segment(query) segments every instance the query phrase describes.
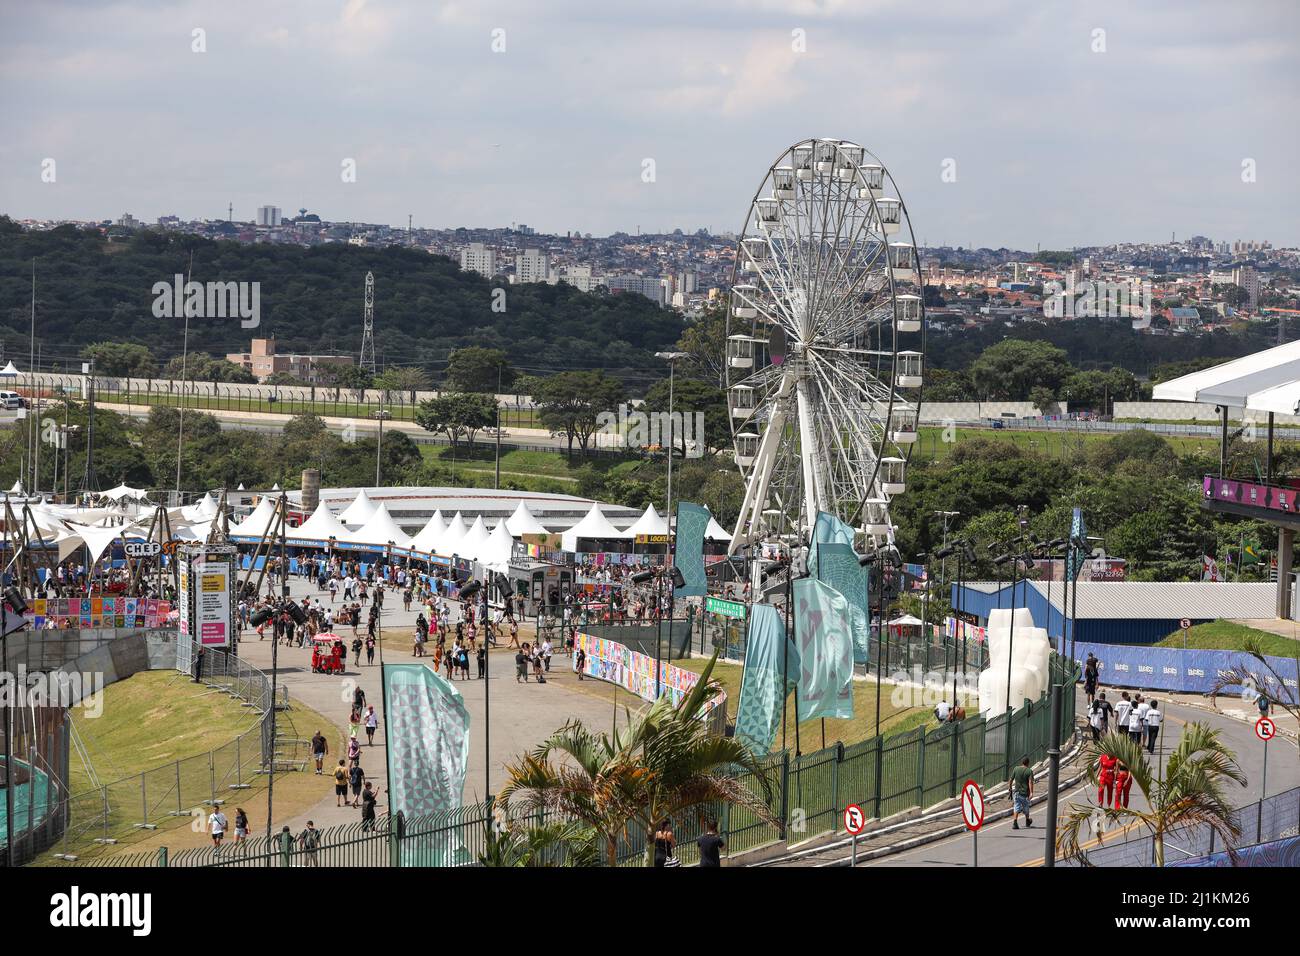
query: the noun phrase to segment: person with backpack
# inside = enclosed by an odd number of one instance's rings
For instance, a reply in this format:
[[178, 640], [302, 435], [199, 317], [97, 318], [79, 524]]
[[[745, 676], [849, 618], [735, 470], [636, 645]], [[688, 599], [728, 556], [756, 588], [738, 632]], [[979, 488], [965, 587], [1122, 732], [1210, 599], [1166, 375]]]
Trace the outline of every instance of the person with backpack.
[[305, 829], [299, 834], [297, 842], [304, 855], [304, 865], [314, 867], [318, 865], [317, 854], [321, 840], [321, 831], [316, 829], [312, 820], [308, 820]]
[[334, 771], [334, 775], [336, 799], [336, 807], [342, 807], [343, 801], [347, 797], [348, 771], [345, 760], [341, 757]]
[[1095, 696], [1099, 678], [1099, 662], [1093, 654], [1089, 653], [1085, 662], [1084, 673], [1084, 690], [1090, 707]]

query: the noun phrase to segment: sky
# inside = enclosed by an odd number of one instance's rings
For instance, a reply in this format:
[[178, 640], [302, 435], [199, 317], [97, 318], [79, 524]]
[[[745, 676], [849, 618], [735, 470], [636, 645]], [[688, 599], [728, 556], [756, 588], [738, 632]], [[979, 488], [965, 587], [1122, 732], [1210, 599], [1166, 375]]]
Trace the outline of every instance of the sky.
[[0, 0], [0, 116], [0, 212], [19, 218], [225, 218], [228, 202], [245, 222], [265, 203], [326, 218], [440, 228], [528, 225], [542, 232], [737, 231], [768, 169], [792, 143], [814, 136], [854, 140], [881, 157], [903, 194], [918, 241], [925, 245], [1054, 248], [1201, 235], [1300, 246], [1300, 196], [1295, 174], [1300, 135], [1300, 5], [1291, 0], [1101, 2], [922, 0], [871, 2], [748, 0], [467, 0], [259, 0], [104, 2]]

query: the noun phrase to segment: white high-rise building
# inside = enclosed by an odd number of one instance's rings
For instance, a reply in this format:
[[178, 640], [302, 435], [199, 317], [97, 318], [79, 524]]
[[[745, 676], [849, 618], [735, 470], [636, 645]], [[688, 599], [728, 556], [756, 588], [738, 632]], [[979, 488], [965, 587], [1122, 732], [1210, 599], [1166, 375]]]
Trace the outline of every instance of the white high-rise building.
[[604, 280], [599, 277], [593, 275], [591, 266], [585, 265], [574, 265], [567, 268], [563, 281], [583, 292], [592, 292], [597, 286], [606, 284]]
[[484, 244], [475, 242], [461, 248], [460, 256], [460, 264], [463, 271], [473, 271], [488, 277], [496, 276], [496, 254], [495, 250], [487, 248]]
[[1248, 306], [1251, 311], [1257, 310], [1260, 288], [1259, 278], [1254, 268], [1250, 266], [1237, 266], [1232, 270], [1232, 282], [1244, 289], [1249, 294]]
[[281, 211], [280, 207], [267, 205], [258, 207], [257, 212], [257, 225], [262, 226], [277, 227], [281, 225]]
[[547, 254], [536, 249], [526, 249], [521, 253], [515, 256], [515, 281], [520, 283], [547, 282], [549, 268], [549, 258]]

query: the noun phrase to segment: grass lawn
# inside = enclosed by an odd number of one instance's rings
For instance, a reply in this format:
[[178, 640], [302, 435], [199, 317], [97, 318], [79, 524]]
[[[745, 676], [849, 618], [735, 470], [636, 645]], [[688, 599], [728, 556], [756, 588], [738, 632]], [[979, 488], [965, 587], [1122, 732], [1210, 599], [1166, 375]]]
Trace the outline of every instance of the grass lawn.
[[[571, 466], [566, 453], [502, 448], [500, 466], [503, 485], [521, 486], [526, 490], [574, 494], [581, 470], [588, 467], [607, 475], [621, 474], [635, 468], [640, 463], [635, 459], [622, 460], [606, 456], [584, 459], [576, 454]], [[435, 462], [452, 470], [455, 476], [477, 484], [491, 485], [495, 474], [495, 448], [490, 444], [477, 443], [472, 448], [462, 447], [453, 452], [450, 446], [423, 444], [418, 447], [426, 461]]]
[[[104, 792], [95, 800], [90, 776], [75, 747], [71, 754], [69, 775], [73, 800], [67, 849], [85, 860], [155, 849], [162, 845], [175, 849], [208, 844], [208, 835], [191, 827], [193, 816], [168, 816], [171, 810], [199, 812], [204, 819], [211, 808], [201, 802], [211, 796], [213, 779], [230, 818], [236, 805], [244, 806], [256, 833], [265, 823], [266, 776], [255, 772], [259, 751], [256, 712], [220, 690], [197, 684], [175, 671], [149, 671], [111, 685], [103, 691], [102, 715], [92, 718], [80, 708], [73, 709], [73, 722]], [[318, 803], [322, 788], [312, 773], [284, 772], [276, 774], [276, 817], [287, 819]], [[77, 818], [92, 819], [90, 803], [106, 798], [110, 807], [108, 834], [120, 841], [114, 845], [95, 845], [92, 838], [103, 835], [103, 827], [79, 828]], [[328, 724], [326, 719], [297, 703], [283, 717], [288, 725]], [[241, 743], [238, 781], [249, 784], [248, 789], [232, 789], [227, 780], [235, 780], [233, 739], [254, 729]], [[130, 829], [145, 813], [158, 830]], [[58, 864], [48, 852], [37, 862]], [[179, 799], [175, 791], [178, 779], [182, 788]]]
[[[1251, 637], [1259, 642], [1263, 654], [1293, 659], [1300, 651], [1300, 642], [1291, 638], [1224, 620], [1217, 621], [1195, 625], [1186, 634], [1186, 647], [1200, 649], [1231, 650], [1244, 650], [1246, 640]], [[1167, 636], [1154, 646], [1180, 648], [1184, 646], [1184, 633], [1180, 630]]]
[[[963, 439], [977, 437], [1015, 445], [1024, 450], [1061, 458], [1076, 455], [1098, 442], [1103, 442], [1123, 433], [1059, 431], [1028, 431], [1009, 429], [976, 428], [956, 426], [954, 442], [943, 441], [944, 428], [936, 426], [921, 426], [918, 430], [918, 440], [912, 447], [915, 460], [946, 458]], [[1213, 436], [1197, 437], [1162, 435], [1177, 454], [1184, 455], [1199, 451], [1217, 454], [1217, 444]]]

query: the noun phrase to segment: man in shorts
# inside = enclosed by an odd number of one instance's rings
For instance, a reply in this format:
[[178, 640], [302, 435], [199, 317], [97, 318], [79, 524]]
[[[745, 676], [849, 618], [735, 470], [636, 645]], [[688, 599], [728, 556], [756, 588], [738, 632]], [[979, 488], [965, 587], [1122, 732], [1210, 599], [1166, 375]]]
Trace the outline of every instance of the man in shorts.
[[208, 817], [208, 824], [213, 844], [215, 849], [220, 849], [225, 832], [228, 826], [228, 820], [219, 807], [216, 807]]
[[334, 772], [336, 800], [336, 806], [342, 807], [345, 799], [346, 801], [349, 775], [345, 760], [341, 757]]
[[317, 851], [320, 845], [321, 831], [315, 828], [313, 821], [308, 820], [305, 828], [298, 836], [298, 844], [303, 853], [303, 866], [318, 866]]
[[1029, 815], [1033, 788], [1033, 774], [1028, 757], [1024, 757], [1019, 766], [1012, 771], [1009, 786], [1013, 799], [1013, 809], [1012, 826], [1013, 830], [1019, 830], [1018, 817], [1022, 812], [1025, 817], [1025, 824], [1027, 828], [1032, 827], [1032, 820]]
[[316, 775], [323, 775], [323, 762], [328, 752], [328, 745], [325, 738], [318, 729], [312, 739], [312, 747], [316, 770], [315, 771]]

